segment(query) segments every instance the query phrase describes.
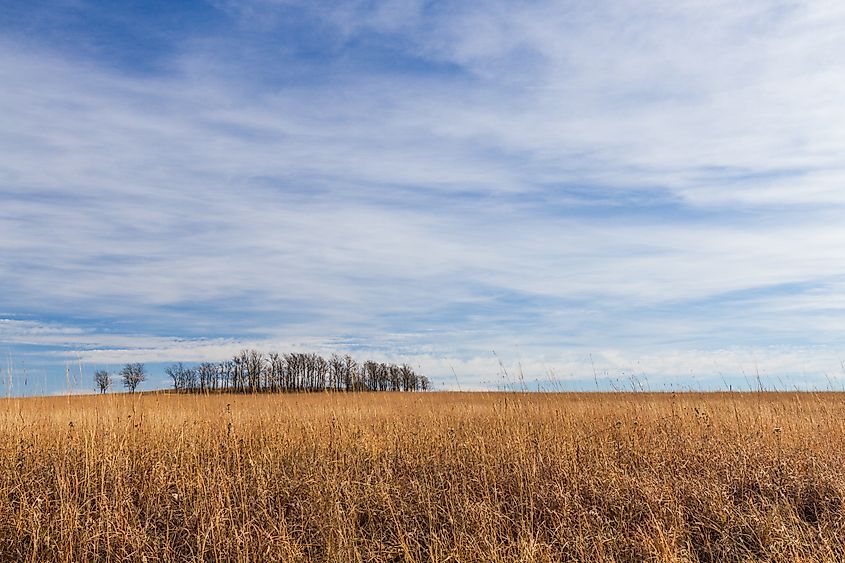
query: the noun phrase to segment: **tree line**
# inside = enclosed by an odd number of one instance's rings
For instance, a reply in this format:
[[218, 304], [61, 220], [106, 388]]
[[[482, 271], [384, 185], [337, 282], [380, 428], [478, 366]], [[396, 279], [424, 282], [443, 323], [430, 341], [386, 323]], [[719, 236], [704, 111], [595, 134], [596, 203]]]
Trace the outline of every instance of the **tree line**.
[[[195, 366], [176, 363], [164, 369], [176, 392], [228, 392], [243, 393], [344, 391], [348, 392], [371, 391], [425, 391], [430, 389], [430, 381], [426, 376], [418, 374], [408, 365], [367, 361], [360, 363], [348, 355], [341, 356], [336, 354], [327, 359], [315, 353], [273, 353], [265, 354], [256, 350], [243, 350], [230, 360], [215, 363], [205, 362]], [[126, 365], [116, 375], [129, 392], [134, 392], [140, 383], [146, 380], [147, 374], [144, 364], [135, 363]], [[106, 370], [97, 370], [94, 377], [97, 388], [104, 394], [112, 384], [114, 376]]]

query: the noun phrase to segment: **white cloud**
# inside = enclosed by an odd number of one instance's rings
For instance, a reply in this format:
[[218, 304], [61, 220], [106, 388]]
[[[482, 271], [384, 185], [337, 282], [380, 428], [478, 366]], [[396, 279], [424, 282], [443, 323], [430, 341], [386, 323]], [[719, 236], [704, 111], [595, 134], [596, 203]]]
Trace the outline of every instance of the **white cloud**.
[[[522, 346], [583, 374], [585, 352], [608, 348], [626, 359], [644, 356], [663, 374], [709, 365], [707, 349], [754, 348], [767, 338], [811, 351], [816, 343], [836, 347], [842, 271], [845, 121], [841, 26], [845, 13], [836, 3], [488, 3], [433, 10], [414, 3], [346, 4], [339, 9], [305, 6], [338, 30], [339, 44], [377, 32], [401, 55], [448, 67], [441, 72], [415, 73], [403, 69], [333, 66], [327, 78], [265, 84], [249, 75], [282, 71], [253, 62], [245, 69], [225, 50], [227, 39], [191, 42], [170, 58], [169, 73], [152, 76], [123, 72], [34, 44], [0, 42], [0, 108], [6, 108], [0, 146], [0, 305], [31, 317], [124, 318], [131, 327], [122, 335], [6, 332], [6, 342], [85, 347], [90, 359], [214, 357], [246, 344], [310, 342], [327, 347], [352, 334], [386, 354], [396, 349], [395, 334], [413, 334], [416, 347], [490, 373], [489, 361], [470, 363], [493, 347]], [[225, 333], [231, 318], [233, 339], [182, 343], [146, 333]], [[773, 359], [770, 370], [796, 373], [795, 351], [763, 349]], [[273, 4], [252, 3], [241, 24], [248, 30]], [[730, 311], [725, 303], [742, 292], [759, 292]], [[580, 360], [567, 363], [556, 346], [569, 347]], [[167, 330], [146, 328], [157, 315]], [[666, 343], [683, 338], [677, 351]]]

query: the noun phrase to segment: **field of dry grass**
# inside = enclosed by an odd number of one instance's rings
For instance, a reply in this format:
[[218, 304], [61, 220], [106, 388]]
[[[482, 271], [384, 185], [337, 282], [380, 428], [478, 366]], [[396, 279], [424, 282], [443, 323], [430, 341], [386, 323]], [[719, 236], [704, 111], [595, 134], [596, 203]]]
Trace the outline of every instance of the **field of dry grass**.
[[459, 394], [332, 394], [256, 396], [126, 395], [0, 400], [0, 561], [41, 561], [252, 561], [802, 561], [845, 560], [845, 396], [834, 394]]

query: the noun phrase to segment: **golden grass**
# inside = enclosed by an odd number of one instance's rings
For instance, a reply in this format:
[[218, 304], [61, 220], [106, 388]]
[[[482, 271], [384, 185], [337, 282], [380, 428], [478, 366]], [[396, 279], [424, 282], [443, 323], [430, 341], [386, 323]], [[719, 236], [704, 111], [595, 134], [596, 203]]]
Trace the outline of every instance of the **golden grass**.
[[136, 561], [752, 561], [842, 561], [845, 555], [845, 396], [834, 394], [580, 394], [430, 394], [342, 394], [253, 396], [131, 395], [39, 398], [0, 401], [0, 561], [46, 561], [127, 560]]

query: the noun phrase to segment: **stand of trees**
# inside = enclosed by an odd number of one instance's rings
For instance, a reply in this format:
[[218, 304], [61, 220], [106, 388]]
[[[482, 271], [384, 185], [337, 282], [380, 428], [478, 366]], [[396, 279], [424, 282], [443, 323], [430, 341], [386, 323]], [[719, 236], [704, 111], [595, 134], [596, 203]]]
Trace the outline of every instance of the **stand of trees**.
[[[147, 373], [144, 364], [140, 363], [130, 363], [125, 365], [117, 375], [120, 379], [123, 385], [130, 393], [134, 393], [139, 384], [147, 380]], [[106, 393], [113, 384], [113, 374], [105, 370], [97, 370], [94, 374], [94, 382], [96, 387], [101, 394]]]
[[360, 364], [350, 356], [333, 355], [328, 359], [312, 353], [265, 354], [254, 350], [243, 350], [230, 360], [218, 363], [205, 363], [192, 367], [179, 363], [171, 365], [164, 372], [170, 377], [174, 390], [188, 392], [238, 392], [242, 393], [275, 392], [363, 391], [425, 391], [431, 387], [427, 377], [418, 374], [409, 366], [368, 361]]

